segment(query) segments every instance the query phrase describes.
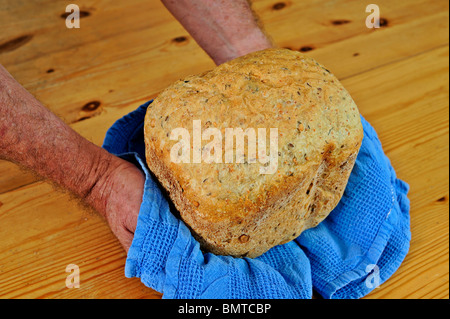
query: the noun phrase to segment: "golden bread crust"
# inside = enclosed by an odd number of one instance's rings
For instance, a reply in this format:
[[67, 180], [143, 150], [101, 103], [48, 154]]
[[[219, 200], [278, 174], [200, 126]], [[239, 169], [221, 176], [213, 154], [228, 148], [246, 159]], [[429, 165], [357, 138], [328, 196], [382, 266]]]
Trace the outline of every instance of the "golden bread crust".
[[[250, 54], [219, 66], [209, 72], [177, 81], [161, 93], [149, 107], [145, 119], [145, 136], [147, 163], [149, 167], [167, 191], [182, 218], [205, 249], [217, 254], [238, 256], [257, 257], [272, 247], [293, 240], [303, 231], [316, 225], [324, 219], [338, 203], [343, 193], [362, 141], [363, 131], [357, 106], [335, 76], [313, 59], [298, 52], [285, 49], [270, 49]], [[261, 163], [252, 163], [246, 155], [244, 163], [204, 163], [174, 163], [170, 156], [172, 147], [178, 142], [169, 138], [172, 131], [177, 128], [186, 128], [193, 137], [193, 120], [200, 120], [203, 131], [211, 127], [218, 128], [224, 137], [227, 128], [265, 128], [268, 136], [270, 128], [278, 128], [278, 168], [274, 174], [260, 174]], [[192, 141], [189, 149], [194, 152]], [[209, 142], [203, 140], [202, 147]]]

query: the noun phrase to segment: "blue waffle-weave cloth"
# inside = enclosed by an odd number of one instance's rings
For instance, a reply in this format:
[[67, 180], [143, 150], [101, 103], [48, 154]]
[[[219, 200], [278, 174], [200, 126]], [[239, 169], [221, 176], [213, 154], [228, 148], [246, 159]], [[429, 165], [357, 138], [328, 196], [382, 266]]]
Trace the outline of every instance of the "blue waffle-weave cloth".
[[237, 258], [202, 252], [199, 243], [194, 239], [186, 225], [172, 213], [167, 197], [146, 165], [143, 124], [149, 101], [134, 111], [120, 119], [107, 131], [103, 146], [108, 151], [137, 165], [146, 175], [145, 189], [133, 241], [128, 253], [125, 268], [125, 277], [139, 277], [145, 285], [163, 294], [163, 298], [174, 299], [307, 299], [312, 297], [314, 290], [324, 298], [354, 299], [364, 297], [392, 276], [404, 259], [408, 251], [411, 237], [409, 216], [410, 204], [407, 195], [410, 186], [398, 178], [372, 126], [362, 117], [364, 136], [361, 148], [344, 194], [339, 204], [324, 221], [317, 226], [304, 232], [296, 240], [273, 248], [258, 258]]

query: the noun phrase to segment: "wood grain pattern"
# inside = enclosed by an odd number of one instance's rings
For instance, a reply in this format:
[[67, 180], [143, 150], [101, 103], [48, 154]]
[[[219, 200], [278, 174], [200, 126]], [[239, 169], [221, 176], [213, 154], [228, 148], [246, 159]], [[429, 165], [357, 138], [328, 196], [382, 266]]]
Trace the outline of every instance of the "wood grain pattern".
[[[254, 8], [277, 45], [303, 51], [317, 59], [340, 78], [357, 103], [363, 116], [375, 127], [385, 150], [400, 178], [410, 184], [412, 242], [409, 253], [397, 273], [366, 298], [449, 298], [449, 263], [448, 256], [449, 202], [448, 49], [448, 2], [442, 0], [378, 1], [383, 19], [383, 27], [377, 30], [367, 29], [364, 24], [366, 16], [364, 3], [354, 0], [318, 1], [288, 1], [254, 0]], [[81, 29], [67, 29], [61, 16], [65, 10], [65, 1], [50, 1], [0, 0], [0, 61], [20, 83], [83, 136], [100, 146], [107, 129], [119, 118], [151, 98], [172, 82], [189, 74], [196, 74], [213, 67], [213, 63], [158, 0], [102, 1], [76, 1], [86, 13], [81, 20]], [[126, 279], [122, 273], [126, 255], [106, 224], [98, 215], [85, 209], [69, 196], [11, 163], [0, 161], [0, 298], [161, 298], [160, 294], [142, 285], [138, 279]], [[80, 266], [81, 282], [79, 290], [65, 288], [66, 266], [71, 263]]]

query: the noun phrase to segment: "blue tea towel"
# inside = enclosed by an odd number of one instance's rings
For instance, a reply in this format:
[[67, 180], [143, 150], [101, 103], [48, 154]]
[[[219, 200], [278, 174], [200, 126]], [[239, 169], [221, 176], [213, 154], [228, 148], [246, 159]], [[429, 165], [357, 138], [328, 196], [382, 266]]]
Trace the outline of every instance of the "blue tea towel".
[[167, 197], [146, 165], [143, 127], [145, 114], [150, 101], [116, 122], [107, 132], [103, 147], [110, 152], [134, 163], [143, 170], [146, 176], [145, 188], [136, 231], [126, 260], [125, 277], [139, 277], [145, 285], [163, 293], [163, 298], [267, 299], [276, 298], [301, 299], [312, 298], [313, 289], [324, 298], [361, 298], [387, 280], [398, 268], [408, 252], [410, 239], [408, 185], [397, 178], [393, 168], [384, 153], [375, 131], [365, 119], [361, 118], [365, 134], [360, 152], [341, 201], [329, 216], [315, 228], [305, 231], [296, 240], [273, 248], [258, 258], [237, 258], [202, 252], [198, 242], [194, 239], [186, 225], [173, 214]]

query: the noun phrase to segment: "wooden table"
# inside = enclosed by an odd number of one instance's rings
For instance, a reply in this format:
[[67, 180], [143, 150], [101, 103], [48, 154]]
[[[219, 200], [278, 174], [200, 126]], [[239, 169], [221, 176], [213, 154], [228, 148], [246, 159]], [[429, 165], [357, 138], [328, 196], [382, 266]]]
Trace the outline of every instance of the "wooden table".
[[[298, 1], [254, 0], [254, 8], [277, 45], [305, 52], [318, 60], [337, 75], [352, 95], [364, 117], [374, 126], [399, 177], [410, 184], [412, 242], [409, 253], [397, 273], [366, 298], [449, 298], [449, 188], [449, 113], [448, 63], [449, 53], [448, 4], [446, 0], [378, 0], [382, 18], [381, 29], [368, 29], [365, 24], [367, 3], [358, 0]], [[82, 12], [81, 29], [66, 29], [64, 16], [66, 1], [52, 1], [0, 0], [0, 61], [21, 84], [83, 136], [101, 146], [106, 131], [113, 122], [153, 97], [175, 80], [210, 69], [214, 64], [158, 0], [97, 1], [77, 0]], [[125, 253], [102, 219], [82, 207], [67, 194], [14, 165], [3, 161], [0, 165], [0, 298], [161, 298], [160, 294], [146, 287], [137, 279], [124, 278]], [[80, 288], [66, 289], [66, 267], [75, 263], [80, 269]]]

